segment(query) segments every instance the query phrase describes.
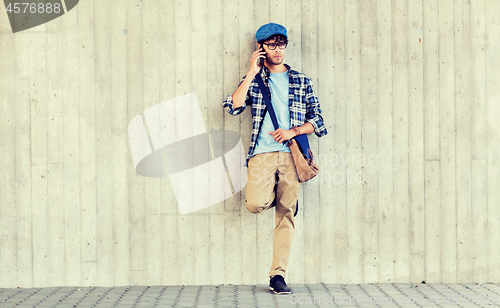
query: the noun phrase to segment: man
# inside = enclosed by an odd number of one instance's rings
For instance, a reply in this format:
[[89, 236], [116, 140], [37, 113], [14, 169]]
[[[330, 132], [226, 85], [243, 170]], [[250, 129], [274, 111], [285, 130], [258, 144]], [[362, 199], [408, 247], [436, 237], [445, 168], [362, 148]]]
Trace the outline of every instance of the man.
[[[297, 209], [297, 200], [300, 184], [289, 148], [285, 145], [286, 141], [300, 134], [309, 134], [313, 132], [319, 137], [328, 134], [324, 125], [319, 103], [310, 79], [306, 76], [290, 68], [283, 60], [288, 41], [286, 28], [279, 24], [269, 23], [259, 28], [256, 34], [257, 48], [250, 60], [250, 69], [234, 93], [226, 98], [223, 105], [231, 115], [237, 115], [243, 112], [248, 105], [252, 108], [253, 127], [250, 146], [245, 164], [248, 168], [248, 179], [246, 193], [247, 210], [256, 214], [275, 206], [275, 223], [273, 245], [273, 259], [270, 272], [270, 289], [278, 294], [290, 293], [290, 289], [284, 281], [290, 254], [291, 245], [295, 229], [294, 222], [294, 214]], [[268, 95], [271, 94], [271, 101], [280, 127], [275, 130], [263, 99], [263, 95]], [[257, 83], [254, 79], [257, 74], [261, 75], [268, 93], [262, 93]], [[264, 66], [260, 65], [262, 58]]]

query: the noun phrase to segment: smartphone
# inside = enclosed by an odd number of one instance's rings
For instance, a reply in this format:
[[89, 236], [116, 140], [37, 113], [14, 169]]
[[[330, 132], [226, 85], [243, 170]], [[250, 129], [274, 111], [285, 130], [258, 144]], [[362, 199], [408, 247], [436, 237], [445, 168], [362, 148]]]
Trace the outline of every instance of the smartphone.
[[[259, 63], [261, 68], [264, 67], [265, 60], [264, 58], [260, 58], [260, 63]], [[259, 50], [264, 48], [262, 46], [262, 45], [260, 45]]]

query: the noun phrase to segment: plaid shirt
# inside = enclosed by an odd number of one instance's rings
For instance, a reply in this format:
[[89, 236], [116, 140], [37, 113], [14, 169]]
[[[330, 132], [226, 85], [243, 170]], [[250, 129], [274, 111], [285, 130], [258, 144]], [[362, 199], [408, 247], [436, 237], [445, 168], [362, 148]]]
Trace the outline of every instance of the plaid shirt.
[[[285, 65], [289, 73], [289, 104], [291, 127], [300, 126], [306, 122], [313, 124], [315, 134], [319, 137], [323, 136], [327, 134], [327, 130], [324, 124], [318, 99], [313, 89], [312, 80], [303, 74], [291, 69], [286, 63]], [[266, 110], [266, 106], [258, 84], [254, 79], [250, 86], [243, 106], [237, 108], [233, 108], [232, 95], [228, 95], [223, 104], [229, 114], [236, 116], [242, 113], [248, 105], [252, 107], [253, 128], [250, 144], [245, 166], [248, 166], [248, 161], [253, 155], [262, 122], [264, 118]], [[270, 88], [268, 82], [270, 71], [265, 67], [259, 71], [270, 94]], [[241, 84], [245, 77], [242, 78]]]

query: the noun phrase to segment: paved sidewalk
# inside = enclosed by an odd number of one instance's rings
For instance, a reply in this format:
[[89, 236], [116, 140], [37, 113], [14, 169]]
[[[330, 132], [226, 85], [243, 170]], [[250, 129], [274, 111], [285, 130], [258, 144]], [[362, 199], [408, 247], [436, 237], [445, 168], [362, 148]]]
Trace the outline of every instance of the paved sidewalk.
[[17, 289], [0, 289], [0, 307], [99, 307], [103, 308], [114, 307], [274, 307], [437, 307], [500, 307], [499, 295], [500, 291], [500, 284], [401, 284], [369, 284], [347, 285], [322, 284], [304, 285], [291, 285], [293, 293], [286, 295], [276, 295], [270, 292], [267, 285], [176, 286], [92, 287], [64, 287]]

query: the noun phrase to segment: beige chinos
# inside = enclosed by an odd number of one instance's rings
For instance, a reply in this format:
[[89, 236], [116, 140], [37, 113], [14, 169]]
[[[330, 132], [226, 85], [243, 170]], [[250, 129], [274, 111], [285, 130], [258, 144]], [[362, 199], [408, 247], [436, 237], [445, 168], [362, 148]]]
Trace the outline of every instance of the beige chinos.
[[[251, 213], [258, 214], [272, 207], [273, 200], [276, 198], [275, 223], [273, 242], [273, 259], [269, 276], [280, 275], [285, 277], [288, 263], [290, 255], [290, 251], [295, 229], [294, 220], [294, 214], [296, 209], [297, 199], [301, 184], [299, 181], [291, 153], [287, 152], [277, 152], [262, 153], [254, 156], [248, 161], [248, 178], [246, 194], [246, 198], [247, 208]], [[278, 174], [278, 180], [276, 190], [274, 190], [276, 181], [275, 174]]]

